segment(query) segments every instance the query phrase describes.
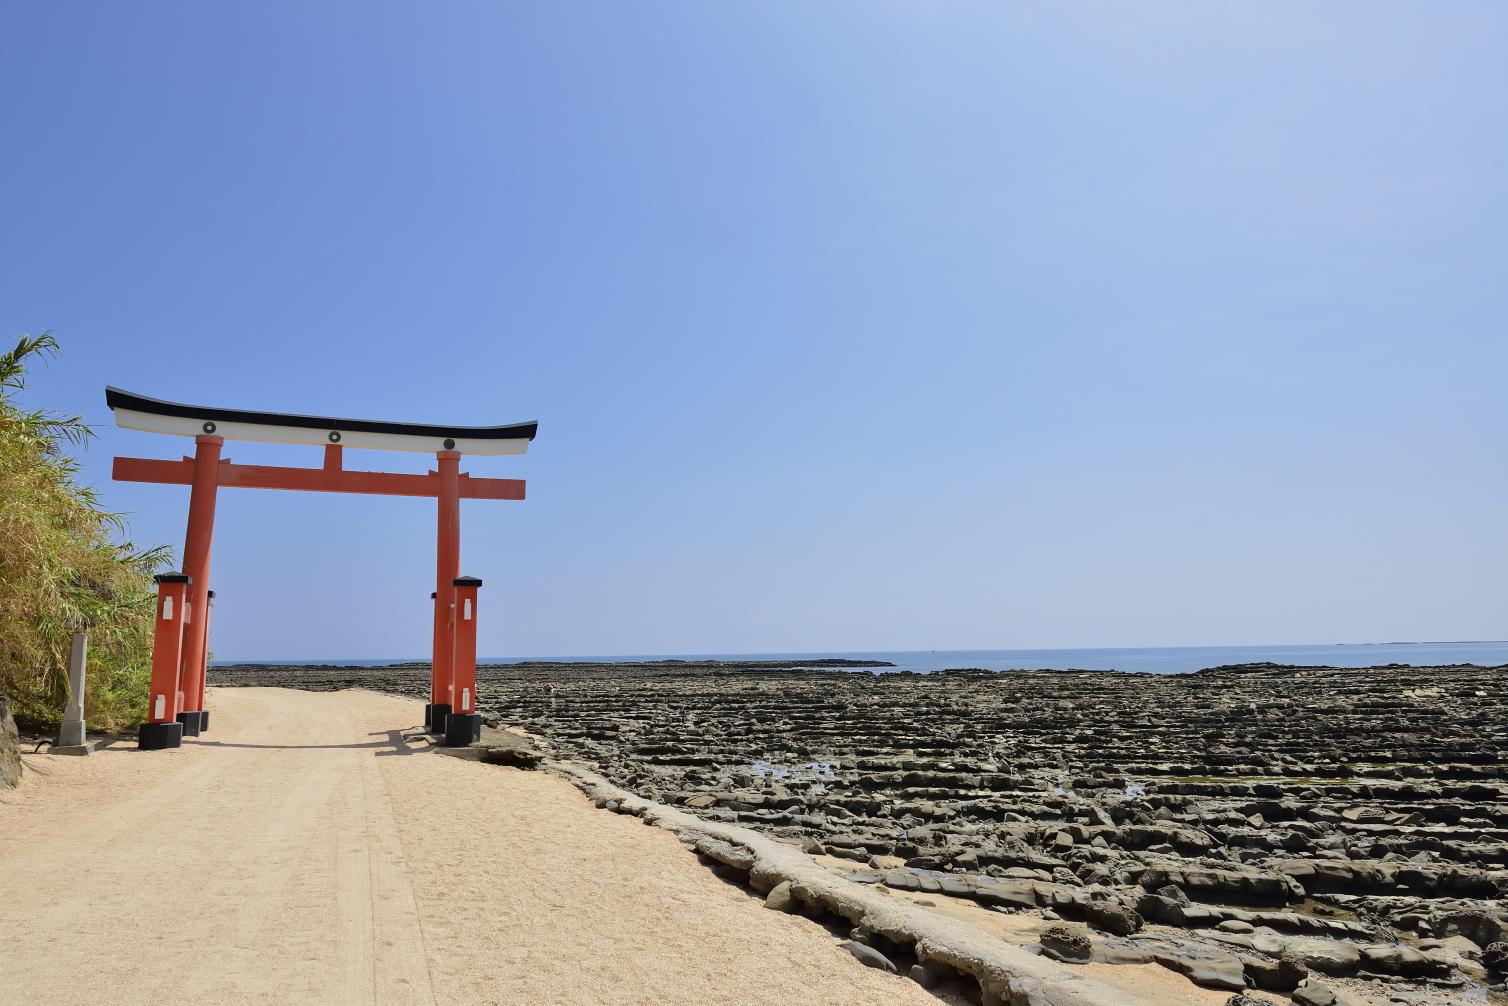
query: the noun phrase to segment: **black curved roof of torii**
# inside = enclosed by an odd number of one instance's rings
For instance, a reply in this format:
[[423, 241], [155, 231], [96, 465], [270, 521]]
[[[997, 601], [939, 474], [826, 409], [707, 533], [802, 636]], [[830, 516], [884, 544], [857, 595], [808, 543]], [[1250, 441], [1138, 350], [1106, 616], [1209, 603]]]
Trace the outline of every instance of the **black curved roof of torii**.
[[170, 417], [313, 429], [336, 429], [373, 433], [409, 435], [462, 439], [534, 439], [537, 433], [538, 421], [499, 426], [446, 426], [431, 424], [355, 419], [253, 411], [183, 404], [156, 399], [107, 386], [106, 401], [111, 410], [118, 408]]

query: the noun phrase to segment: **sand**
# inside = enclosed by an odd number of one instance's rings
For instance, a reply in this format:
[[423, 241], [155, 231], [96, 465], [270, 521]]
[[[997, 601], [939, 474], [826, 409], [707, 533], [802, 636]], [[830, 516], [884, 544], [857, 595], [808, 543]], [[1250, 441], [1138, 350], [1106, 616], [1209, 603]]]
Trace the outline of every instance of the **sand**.
[[316, 693], [250, 688], [211, 690], [212, 732], [176, 751], [143, 753], [121, 744], [85, 759], [29, 754], [23, 786], [0, 798], [0, 900], [10, 921], [0, 945], [0, 1004], [56, 1001], [329, 1003], [938, 1004], [938, 1000], [911, 982], [863, 967], [838, 948], [833, 935], [805, 918], [770, 912], [755, 897], [712, 876], [670, 833], [594, 808], [572, 786], [552, 776], [458, 760], [405, 740], [422, 710], [416, 702], [365, 692]]

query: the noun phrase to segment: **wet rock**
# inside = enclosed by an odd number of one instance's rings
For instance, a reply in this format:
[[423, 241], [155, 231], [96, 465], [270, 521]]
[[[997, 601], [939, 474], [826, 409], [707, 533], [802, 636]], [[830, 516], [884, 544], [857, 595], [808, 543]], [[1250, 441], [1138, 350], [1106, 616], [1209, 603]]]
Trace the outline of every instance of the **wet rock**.
[[1484, 948], [1481, 955], [1481, 962], [1490, 974], [1508, 976], [1508, 942], [1500, 942], [1491, 944]]

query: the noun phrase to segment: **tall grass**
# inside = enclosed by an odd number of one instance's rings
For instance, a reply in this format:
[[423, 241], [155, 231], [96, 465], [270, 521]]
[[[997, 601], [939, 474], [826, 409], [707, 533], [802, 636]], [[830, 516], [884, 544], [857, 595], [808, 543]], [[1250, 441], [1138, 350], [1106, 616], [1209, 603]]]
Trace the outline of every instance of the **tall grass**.
[[11, 697], [15, 715], [44, 723], [59, 722], [68, 692], [67, 659], [74, 626], [88, 626], [90, 648], [84, 712], [92, 728], [126, 729], [144, 716], [149, 683], [155, 590], [151, 576], [172, 557], [166, 546], [140, 551], [124, 541], [125, 525], [121, 515], [102, 510], [94, 490], [78, 483], [78, 465], [65, 450], [84, 447], [94, 434], [80, 417], [23, 408], [17, 400], [25, 388], [26, 366], [56, 354], [58, 343], [47, 333], [21, 337], [15, 348], [0, 356], [0, 692]]

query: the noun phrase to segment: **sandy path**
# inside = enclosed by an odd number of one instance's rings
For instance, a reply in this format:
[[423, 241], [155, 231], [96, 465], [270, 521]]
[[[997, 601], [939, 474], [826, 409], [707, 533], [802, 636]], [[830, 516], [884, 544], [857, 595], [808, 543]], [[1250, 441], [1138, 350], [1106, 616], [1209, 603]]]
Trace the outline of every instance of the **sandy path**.
[[174, 752], [143, 753], [119, 746], [86, 759], [30, 755], [24, 785], [0, 799], [0, 898], [9, 924], [0, 948], [0, 1004], [58, 1001], [144, 1002], [795, 1004], [891, 1003], [937, 1006], [938, 1000], [908, 981], [866, 969], [839, 950], [829, 933], [805, 919], [766, 911], [757, 899], [712, 877], [669, 833], [595, 809], [574, 788], [553, 777], [460, 761], [402, 741], [421, 710], [412, 702], [366, 692], [312, 693], [271, 689], [216, 689], [211, 697], [214, 731]]

